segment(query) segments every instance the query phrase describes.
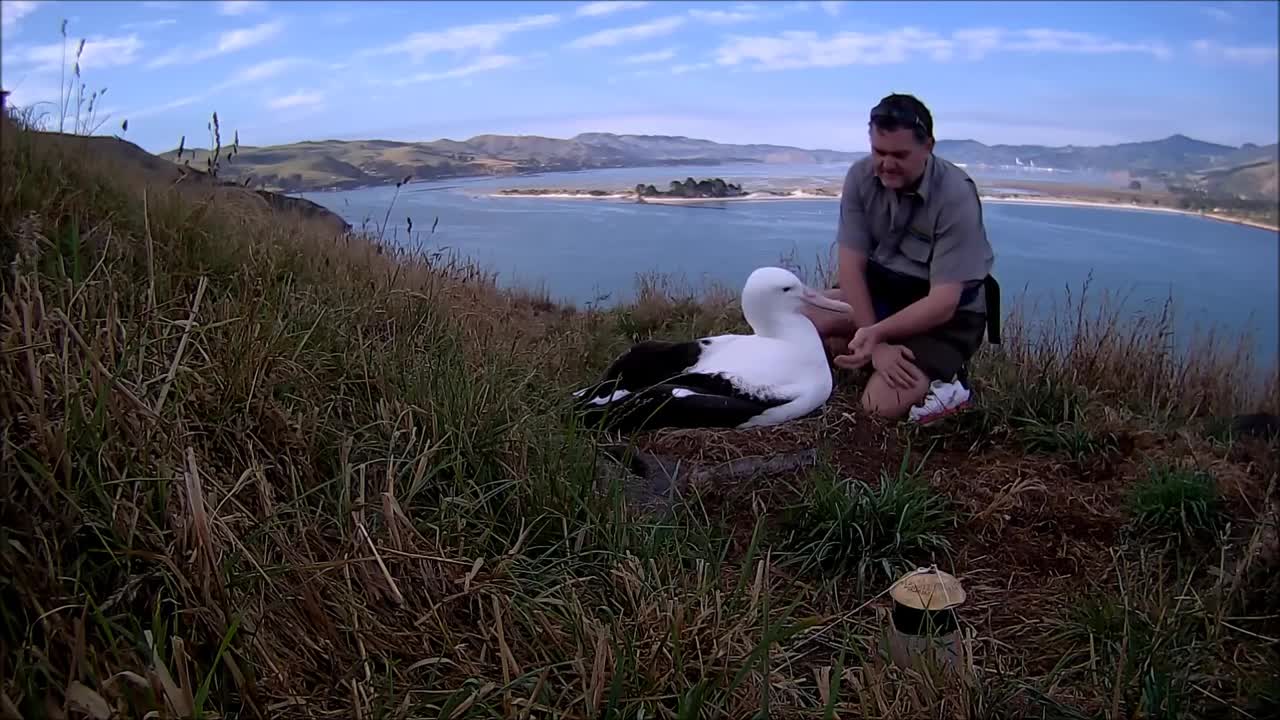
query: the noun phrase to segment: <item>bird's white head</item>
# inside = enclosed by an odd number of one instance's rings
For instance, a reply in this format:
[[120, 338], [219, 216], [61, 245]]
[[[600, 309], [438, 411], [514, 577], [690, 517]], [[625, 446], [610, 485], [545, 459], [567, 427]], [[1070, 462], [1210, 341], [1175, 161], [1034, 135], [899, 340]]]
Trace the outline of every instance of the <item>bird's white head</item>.
[[741, 301], [745, 318], [758, 336], [778, 337], [806, 326], [813, 331], [813, 324], [803, 313], [805, 307], [814, 307], [837, 313], [849, 314], [852, 310], [846, 303], [832, 299], [806, 285], [793, 273], [780, 267], [761, 267], [752, 272], [743, 287]]

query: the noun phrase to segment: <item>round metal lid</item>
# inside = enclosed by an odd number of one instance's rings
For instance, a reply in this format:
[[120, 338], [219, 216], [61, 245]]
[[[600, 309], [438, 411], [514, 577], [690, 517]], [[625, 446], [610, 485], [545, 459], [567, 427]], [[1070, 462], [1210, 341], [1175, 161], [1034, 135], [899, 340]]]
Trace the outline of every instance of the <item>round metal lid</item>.
[[902, 605], [919, 610], [936, 611], [960, 605], [964, 602], [966, 595], [958, 579], [951, 575], [935, 568], [919, 568], [898, 579], [890, 590], [890, 594], [894, 601]]

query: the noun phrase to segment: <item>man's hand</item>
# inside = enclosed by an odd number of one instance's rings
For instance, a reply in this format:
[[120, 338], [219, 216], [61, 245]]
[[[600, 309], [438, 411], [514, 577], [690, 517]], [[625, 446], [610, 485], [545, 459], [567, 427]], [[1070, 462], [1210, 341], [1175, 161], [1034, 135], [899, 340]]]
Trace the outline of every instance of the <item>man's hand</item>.
[[864, 360], [869, 359], [877, 346], [883, 343], [884, 339], [882, 334], [875, 324], [858, 328], [848, 346], [851, 355]]
[[906, 390], [912, 387], [927, 383], [927, 379], [923, 374], [913, 363], [915, 358], [913, 352], [905, 346], [882, 343], [875, 346], [871, 354], [871, 361], [874, 368], [884, 376], [889, 386], [896, 389]]
[[859, 369], [871, 361], [873, 352], [881, 343], [878, 332], [873, 325], [859, 328], [848, 345], [848, 354], [838, 355], [833, 359], [837, 365], [850, 369]]

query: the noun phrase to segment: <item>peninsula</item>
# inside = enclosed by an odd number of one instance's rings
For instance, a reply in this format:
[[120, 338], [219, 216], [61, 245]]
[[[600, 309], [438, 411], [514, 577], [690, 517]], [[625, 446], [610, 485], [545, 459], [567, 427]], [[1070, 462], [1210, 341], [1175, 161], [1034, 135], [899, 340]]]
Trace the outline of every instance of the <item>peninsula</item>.
[[[1270, 230], [1280, 230], [1276, 206], [1263, 202], [1191, 194], [1182, 189], [1144, 189], [1136, 180], [1127, 188], [1109, 188], [1050, 181], [1020, 180], [988, 180], [978, 177], [979, 192], [985, 203], [1018, 203], [1120, 209], [1134, 209], [1190, 215]], [[718, 179], [695, 182], [690, 178], [685, 181], [672, 181], [667, 192], [658, 192], [653, 184], [640, 184], [631, 189], [619, 188], [505, 188], [493, 193], [491, 197], [525, 197], [555, 199], [588, 199], [646, 204], [666, 204], [685, 205], [727, 202], [753, 202], [779, 200], [838, 200], [842, 189], [836, 184], [811, 184], [800, 186], [777, 186], [764, 181], [750, 190]], [[724, 183], [726, 191], [722, 193], [716, 191], [717, 183]]]
[[[238, 146], [234, 155], [221, 161], [219, 177], [248, 187], [282, 193], [343, 190], [415, 181], [431, 181], [467, 177], [517, 177], [596, 169], [761, 165], [842, 167], [866, 153], [755, 144], [729, 144], [680, 136], [585, 133], [566, 139], [526, 135], [479, 135], [463, 141], [445, 139], [423, 142], [324, 140], [265, 147]], [[1176, 135], [1159, 140], [1096, 147], [1019, 145], [988, 145], [972, 140], [939, 140], [934, 153], [966, 168], [974, 176], [1013, 169], [1032, 178], [1106, 173], [1123, 179], [1118, 190], [1025, 179], [1018, 184], [1036, 186], [1028, 193], [1001, 182], [1002, 189], [985, 188], [992, 200], [1082, 203], [1178, 210], [1272, 228], [1280, 224], [1280, 207], [1277, 203], [1280, 151], [1276, 144], [1227, 146]], [[638, 201], [655, 204], [686, 204], [699, 202], [839, 197], [838, 187], [801, 187], [741, 188], [735, 192], [706, 187], [689, 189], [690, 177], [679, 188], [637, 187], [570, 189], [520, 188], [500, 191], [501, 195]], [[210, 154], [207, 150], [181, 147], [159, 156], [183, 166], [201, 167]]]

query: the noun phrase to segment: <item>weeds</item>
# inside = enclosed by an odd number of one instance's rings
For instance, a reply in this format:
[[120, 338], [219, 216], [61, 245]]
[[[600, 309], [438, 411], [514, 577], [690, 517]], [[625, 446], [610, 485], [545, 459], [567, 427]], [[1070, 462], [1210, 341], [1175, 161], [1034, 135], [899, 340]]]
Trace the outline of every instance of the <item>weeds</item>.
[[1222, 510], [1214, 478], [1208, 472], [1165, 465], [1153, 465], [1149, 470], [1147, 477], [1133, 486], [1130, 496], [1130, 512], [1136, 525], [1145, 530], [1188, 536], [1194, 536], [1217, 528]]
[[[1045, 524], [1032, 505], [1002, 503], [1004, 535], [976, 540], [965, 534], [961, 489], [940, 490], [939, 472], [973, 485], [1001, 482], [1004, 459], [941, 457], [912, 466], [895, 431], [870, 428], [841, 394], [827, 415], [786, 430], [867, 453], [828, 461], [783, 502], [784, 481], [756, 477], [738, 498], [715, 510], [687, 497], [664, 517], [641, 516], [615, 486], [600, 490], [594, 436], [560, 421], [566, 389], [596, 375], [612, 353], [638, 335], [688, 335], [741, 324], [728, 293], [708, 298], [651, 277], [626, 310], [560, 311], [541, 297], [500, 292], [480, 269], [417, 249], [392, 250], [365, 234], [337, 235], [314, 219], [273, 211], [247, 189], [119, 170], [129, 162], [67, 151], [52, 137], [5, 119], [0, 126], [0, 242], [4, 292], [0, 313], [0, 590], [0, 701], [29, 717], [67, 711], [69, 703], [120, 714], [410, 717], [831, 715], [1012, 717], [1138, 709], [1167, 714], [1246, 706], [1276, 654], [1264, 613], [1241, 614], [1240, 559], [1224, 550], [1178, 578], [1149, 561], [1133, 564], [1074, 537], [1041, 550], [1047, 570], [1027, 569], [1006, 547]], [[1097, 429], [1093, 413], [1113, 405], [1157, 408], [1168, 417], [1241, 409], [1233, 374], [1180, 365], [1120, 366], [1123, 351], [1077, 346], [1061, 357], [1016, 338], [983, 359], [989, 395], [1039, 427]], [[930, 711], [921, 679], [874, 661], [875, 597], [901, 570], [933, 562], [961, 567], [973, 600], [967, 613], [986, 648], [979, 683]], [[1093, 593], [1122, 599], [1072, 619], [1053, 642], [1027, 643], [1030, 632], [1064, 616], [1058, 600], [1116, 567], [1124, 577]], [[1191, 492], [1178, 501], [1151, 501], [1155, 518], [1202, 517]], [[1157, 385], [1178, 376], [1203, 389], [1194, 408]], [[1028, 605], [1008, 610], [1002, 591], [1021, 582], [1034, 588]], [[1053, 672], [1032, 669], [1067, 654], [1069, 661]], [[1044, 452], [1072, 452], [1070, 441], [1054, 442]]]
[[893, 582], [905, 569], [930, 562], [933, 551], [946, 550], [948, 545], [942, 533], [949, 520], [945, 498], [937, 494], [921, 475], [922, 467], [911, 470], [906, 456], [895, 475], [883, 472], [875, 485], [855, 478], [841, 478], [829, 463], [822, 464], [810, 475], [812, 489], [803, 504], [789, 509], [784, 546], [800, 556], [802, 572], [811, 568], [841, 571], [856, 569], [860, 579]]

